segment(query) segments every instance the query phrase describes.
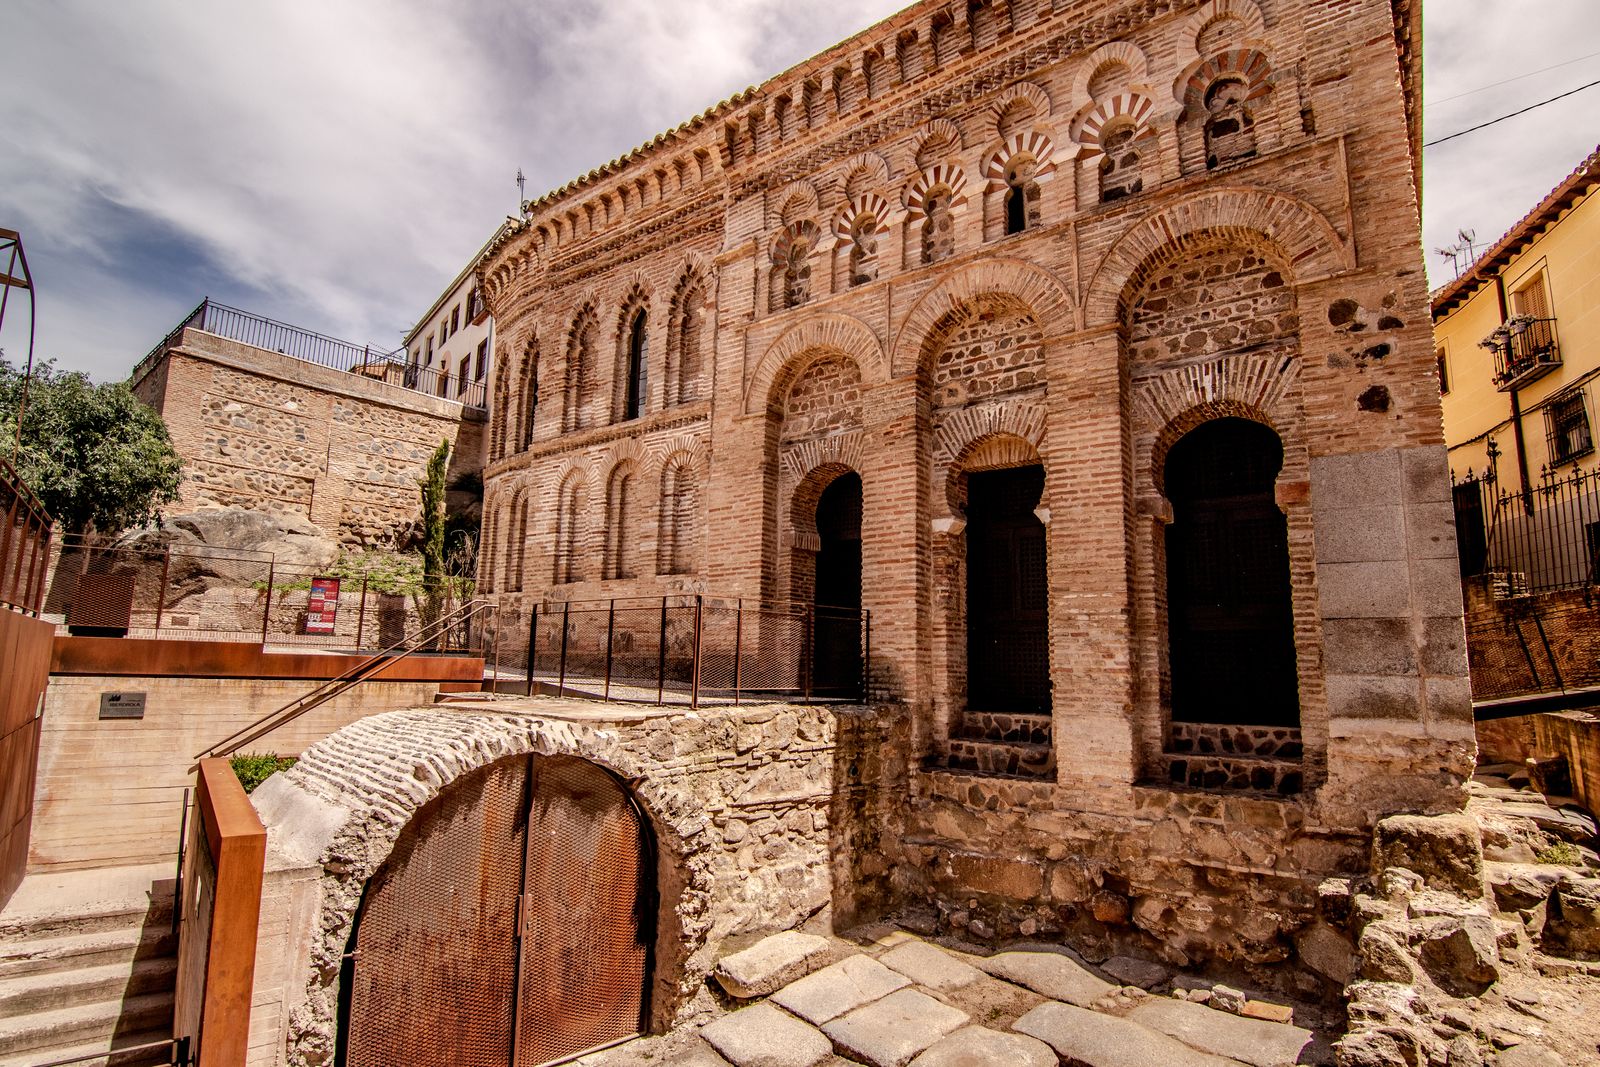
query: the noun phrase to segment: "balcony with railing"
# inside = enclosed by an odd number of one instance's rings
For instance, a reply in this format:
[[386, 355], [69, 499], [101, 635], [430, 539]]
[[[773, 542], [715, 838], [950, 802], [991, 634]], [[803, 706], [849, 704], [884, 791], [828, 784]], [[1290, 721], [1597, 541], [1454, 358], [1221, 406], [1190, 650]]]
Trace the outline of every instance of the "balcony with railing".
[[387, 383], [438, 398], [459, 402], [468, 409], [486, 411], [486, 381], [468, 380], [465, 374], [453, 375], [449, 366], [423, 367], [408, 362], [403, 346], [392, 351], [344, 341], [205, 299], [154, 348], [135, 369], [131, 378], [137, 380], [151, 363], [180, 338], [184, 330], [193, 329], [328, 368]]
[[1520, 389], [1559, 368], [1562, 364], [1554, 318], [1519, 316], [1511, 319], [1491, 333], [1479, 344], [1492, 352], [1495, 360], [1495, 382], [1499, 392]]

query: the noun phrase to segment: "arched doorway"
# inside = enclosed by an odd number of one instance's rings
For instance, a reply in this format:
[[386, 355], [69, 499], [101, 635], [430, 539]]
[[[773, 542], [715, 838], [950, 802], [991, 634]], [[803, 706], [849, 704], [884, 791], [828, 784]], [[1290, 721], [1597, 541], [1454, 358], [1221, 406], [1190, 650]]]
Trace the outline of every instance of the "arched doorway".
[[486, 1067], [535, 1067], [639, 1034], [645, 1027], [656, 907], [652, 834], [627, 788], [604, 768], [573, 756], [535, 756], [505, 759], [461, 778], [417, 812], [365, 891], [352, 938], [341, 1060], [349, 1067], [420, 1067], [442, 1063]]
[[975, 472], [967, 474], [967, 708], [972, 711], [1047, 712], [1051, 707], [1048, 654], [1046, 546], [1045, 527], [1035, 513], [1044, 489], [1044, 470], [1040, 464]]
[[815, 669], [813, 691], [820, 694], [854, 695], [861, 687], [862, 482], [858, 473], [849, 470], [835, 478], [819, 496], [816, 512], [818, 539], [813, 587]]
[[1275, 499], [1275, 480], [1283, 464], [1283, 444], [1274, 430], [1251, 420], [1230, 417], [1206, 422], [1174, 443], [1166, 459], [1164, 485], [1174, 516], [1166, 531], [1167, 598], [1172, 720], [1179, 722], [1291, 727], [1300, 725], [1286, 520]]

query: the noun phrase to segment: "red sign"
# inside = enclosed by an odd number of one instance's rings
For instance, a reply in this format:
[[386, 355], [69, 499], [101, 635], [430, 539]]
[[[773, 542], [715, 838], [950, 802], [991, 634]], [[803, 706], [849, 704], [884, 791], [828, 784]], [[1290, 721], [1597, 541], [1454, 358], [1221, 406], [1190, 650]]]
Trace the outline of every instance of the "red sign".
[[304, 633], [334, 635], [339, 601], [339, 578], [313, 578], [308, 596], [304, 625]]

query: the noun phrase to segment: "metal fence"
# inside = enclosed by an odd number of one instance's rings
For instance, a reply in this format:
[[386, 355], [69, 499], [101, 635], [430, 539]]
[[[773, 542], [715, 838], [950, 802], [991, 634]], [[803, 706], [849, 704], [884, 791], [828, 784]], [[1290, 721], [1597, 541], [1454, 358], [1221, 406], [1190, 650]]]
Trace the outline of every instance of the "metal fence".
[[38, 615], [43, 600], [53, 527], [51, 518], [8, 462], [0, 458], [0, 510], [5, 514], [4, 527], [0, 531], [0, 606], [33, 615]]
[[[388, 591], [366, 574], [332, 576], [326, 570], [279, 564], [272, 554], [183, 544], [99, 543], [83, 538], [65, 538], [57, 548], [52, 575], [43, 599], [43, 614], [65, 632], [76, 635], [238, 641], [340, 650], [374, 649], [393, 645], [427, 613], [446, 614], [451, 606], [473, 596], [471, 580], [448, 578], [444, 593], [431, 604], [423, 594]], [[434, 647], [453, 650], [465, 647], [467, 634], [446, 633]]]
[[522, 625], [501, 612], [493, 624], [498, 630], [488, 667], [496, 687], [612, 700], [661, 704], [737, 703], [747, 699], [779, 699], [860, 701], [866, 691], [865, 674], [870, 658], [870, 612], [792, 603], [767, 603], [695, 594], [657, 597], [542, 603], [526, 622], [525, 654], [507, 631]]
[[1468, 617], [1466, 629], [1473, 699], [1479, 702], [1529, 694], [1600, 688], [1600, 656], [1596, 656], [1595, 612], [1584, 603], [1542, 603], [1530, 600], [1492, 616]]
[[1463, 578], [1486, 573], [1494, 577], [1497, 594], [1513, 596], [1600, 585], [1600, 471], [1585, 473], [1575, 470], [1569, 476], [1547, 476], [1526, 492], [1500, 489], [1493, 476], [1456, 481], [1454, 493], [1456, 522]]
[[469, 408], [487, 410], [487, 383], [482, 379], [469, 379], [465, 371], [453, 376], [450, 368], [421, 367], [407, 363], [403, 347], [389, 352], [369, 345], [358, 345], [205, 299], [141, 361], [131, 377], [137, 380], [147, 364], [177, 340], [185, 329], [195, 329], [283, 355], [445, 399], [457, 401]]

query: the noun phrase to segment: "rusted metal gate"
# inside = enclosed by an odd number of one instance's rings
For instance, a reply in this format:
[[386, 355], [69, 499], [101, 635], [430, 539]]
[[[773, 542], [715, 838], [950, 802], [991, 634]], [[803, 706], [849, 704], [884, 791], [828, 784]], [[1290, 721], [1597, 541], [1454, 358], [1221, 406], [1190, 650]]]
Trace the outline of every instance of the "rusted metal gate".
[[628, 791], [606, 771], [584, 760], [562, 757], [517, 758], [502, 761], [459, 780], [415, 816], [367, 890], [357, 924], [346, 1034], [347, 1067], [407, 1067], [447, 1063], [470, 1067], [527, 1067], [556, 1062], [639, 1033], [644, 1025], [654, 926], [653, 864], [648, 833]]

